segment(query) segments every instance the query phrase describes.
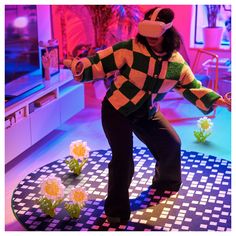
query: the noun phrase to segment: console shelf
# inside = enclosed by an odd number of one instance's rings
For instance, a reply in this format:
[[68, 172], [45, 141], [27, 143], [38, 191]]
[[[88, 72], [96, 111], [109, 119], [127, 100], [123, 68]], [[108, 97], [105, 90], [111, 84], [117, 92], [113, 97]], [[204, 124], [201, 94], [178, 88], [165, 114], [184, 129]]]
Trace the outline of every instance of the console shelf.
[[61, 69], [60, 73], [52, 76], [50, 80], [44, 82], [44, 88], [29, 96], [5, 108], [5, 163], [7, 163], [23, 152], [59, 126], [78, 112], [84, 108], [84, 85], [73, 80], [73, 77], [70, 70], [65, 69]]

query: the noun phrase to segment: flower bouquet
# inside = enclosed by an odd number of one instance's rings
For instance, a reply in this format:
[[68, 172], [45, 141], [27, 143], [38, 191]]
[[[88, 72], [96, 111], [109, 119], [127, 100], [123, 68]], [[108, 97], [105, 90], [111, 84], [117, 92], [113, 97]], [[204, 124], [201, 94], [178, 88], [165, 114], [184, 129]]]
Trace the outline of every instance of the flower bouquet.
[[80, 140], [79, 140], [72, 142], [70, 145], [70, 156], [73, 157], [69, 160], [67, 160], [65, 161], [68, 166], [72, 172], [78, 175], [80, 175], [83, 166], [84, 166], [88, 159], [90, 149], [87, 145], [87, 142], [84, 142]]
[[63, 200], [64, 196], [64, 192], [65, 186], [61, 183], [61, 179], [54, 176], [50, 176], [42, 180], [40, 185], [41, 189], [40, 193], [43, 195], [37, 200], [37, 202], [40, 206], [40, 207], [43, 212], [51, 217], [54, 217], [55, 215], [55, 209]]
[[80, 214], [82, 208], [83, 208], [88, 197], [87, 194], [87, 192], [82, 188], [76, 187], [78, 188], [73, 188], [70, 193], [69, 196], [70, 203], [65, 203], [65, 205], [64, 205], [66, 210], [72, 219], [73, 218], [78, 218]]
[[206, 141], [207, 137], [211, 135], [213, 124], [211, 120], [212, 119], [210, 119], [206, 117], [202, 117], [204, 118], [200, 118], [197, 123], [198, 123], [199, 130], [197, 132], [195, 129], [194, 134], [194, 135], [196, 138], [198, 142], [204, 143]]

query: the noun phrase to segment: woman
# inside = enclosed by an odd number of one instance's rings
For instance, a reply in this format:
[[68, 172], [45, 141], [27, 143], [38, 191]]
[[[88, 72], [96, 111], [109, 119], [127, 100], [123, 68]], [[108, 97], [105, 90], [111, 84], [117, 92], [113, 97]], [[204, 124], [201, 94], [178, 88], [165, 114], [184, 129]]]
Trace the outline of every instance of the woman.
[[65, 60], [64, 64], [71, 69], [75, 79], [82, 82], [105, 77], [116, 71], [116, 77], [107, 92], [102, 104], [102, 125], [112, 151], [112, 159], [109, 165], [108, 195], [105, 201], [105, 212], [110, 223], [123, 223], [128, 221], [130, 217], [129, 188], [134, 171], [132, 132], [147, 146], [157, 161], [153, 182], [153, 187], [163, 190], [178, 191], [181, 184], [181, 140], [173, 128], [158, 109], [157, 103], [172, 89], [176, 90], [206, 114], [212, 111], [214, 106], [227, 106], [223, 98], [212, 90], [201, 86], [200, 82], [196, 80], [190, 68], [178, 52], [181, 41], [180, 36], [173, 26], [174, 12], [168, 8], [154, 8], [146, 13], [143, 21], [139, 23], [139, 32], [135, 39], [122, 42], [98, 52], [95, 56], [81, 59]]

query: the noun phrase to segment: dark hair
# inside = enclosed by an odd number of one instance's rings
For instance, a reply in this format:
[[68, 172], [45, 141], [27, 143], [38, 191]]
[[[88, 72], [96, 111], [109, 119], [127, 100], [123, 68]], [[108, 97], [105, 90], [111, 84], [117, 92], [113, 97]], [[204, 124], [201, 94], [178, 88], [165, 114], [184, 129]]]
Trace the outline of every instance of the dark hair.
[[[180, 47], [182, 43], [182, 39], [180, 35], [174, 27], [173, 26], [167, 30], [166, 31], [163, 35], [163, 39], [162, 48], [167, 54], [168, 59], [172, 54], [174, 50], [178, 50]], [[159, 13], [156, 19], [156, 20], [161, 21], [165, 23], [167, 23], [171, 22], [174, 18], [174, 12], [169, 8], [163, 8]], [[142, 44], [146, 46], [148, 45], [146, 38], [138, 33], [136, 36], [136, 40]], [[148, 20], [152, 14], [157, 8], [153, 8], [151, 9], [145, 13], [144, 20]]]

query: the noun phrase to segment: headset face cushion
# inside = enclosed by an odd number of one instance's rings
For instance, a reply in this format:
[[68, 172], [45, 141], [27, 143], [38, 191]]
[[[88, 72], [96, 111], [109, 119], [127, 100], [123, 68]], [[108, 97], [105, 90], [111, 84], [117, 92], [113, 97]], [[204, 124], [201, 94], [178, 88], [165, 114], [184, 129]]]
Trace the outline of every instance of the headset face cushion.
[[162, 36], [165, 32], [166, 30], [165, 23], [158, 21], [144, 20], [138, 24], [138, 30], [139, 34], [145, 37], [158, 38]]

